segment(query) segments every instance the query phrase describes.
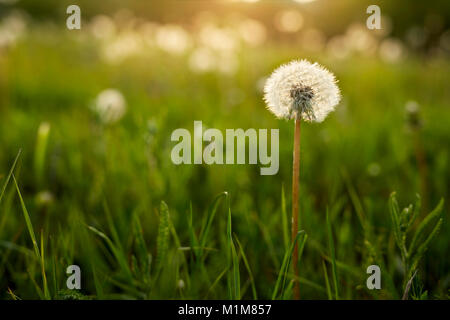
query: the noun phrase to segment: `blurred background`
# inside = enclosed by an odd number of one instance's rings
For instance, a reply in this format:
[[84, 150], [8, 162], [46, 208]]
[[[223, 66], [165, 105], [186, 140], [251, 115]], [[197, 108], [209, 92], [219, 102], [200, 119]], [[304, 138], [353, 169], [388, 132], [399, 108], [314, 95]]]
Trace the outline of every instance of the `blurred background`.
[[[233, 219], [233, 230], [243, 247], [252, 277], [241, 260], [242, 298], [270, 298], [287, 244], [283, 213], [290, 208], [293, 123], [275, 119], [265, 108], [261, 93], [267, 76], [281, 64], [300, 57], [319, 62], [336, 74], [344, 99], [324, 123], [302, 126], [300, 206], [300, 225], [308, 235], [300, 267], [302, 298], [327, 299], [323, 267], [331, 273], [324, 212], [329, 209], [334, 232], [341, 299], [400, 298], [405, 277], [400, 254], [396, 249], [388, 206], [389, 195], [395, 190], [402, 208], [414, 202], [417, 193], [422, 197], [421, 219], [444, 198], [444, 224], [421, 262], [411, 294], [413, 298], [448, 299], [450, 282], [450, 228], [448, 224], [450, 136], [450, 1], [436, 0], [427, 2], [346, 0], [246, 1], [98, 1], [0, 0], [0, 186], [5, 182], [18, 151], [23, 150], [14, 172], [36, 233], [43, 238], [47, 261], [45, 265], [52, 298], [75, 298], [65, 291], [66, 266], [78, 263], [83, 271], [83, 287], [76, 298], [227, 298], [227, 283], [223, 277], [227, 205], [221, 202], [206, 243], [209, 250], [200, 267], [193, 252], [192, 234], [202, 234], [202, 224], [215, 197], [226, 190]], [[280, 172], [274, 176], [259, 176], [259, 165], [174, 165], [170, 159], [172, 131], [180, 127], [193, 131], [193, 120], [202, 120], [204, 128], [280, 128]], [[46, 298], [39, 262], [32, 258], [33, 249], [15, 187], [10, 181], [0, 205], [0, 298]], [[161, 214], [159, 206], [163, 199], [168, 205], [173, 226], [166, 264], [159, 276], [148, 280], [152, 263], [140, 261], [136, 244], [141, 236], [150, 257], [156, 257], [156, 240]], [[380, 291], [367, 291], [365, 270], [371, 264], [380, 264], [388, 278]], [[81, 9], [81, 30], [66, 29], [66, 7], [76, 3]], [[368, 5], [380, 5], [382, 30], [369, 30], [366, 26]], [[88, 229], [88, 225], [112, 238], [121, 259], [104, 239]], [[361, 228], [361, 215], [371, 231]]]

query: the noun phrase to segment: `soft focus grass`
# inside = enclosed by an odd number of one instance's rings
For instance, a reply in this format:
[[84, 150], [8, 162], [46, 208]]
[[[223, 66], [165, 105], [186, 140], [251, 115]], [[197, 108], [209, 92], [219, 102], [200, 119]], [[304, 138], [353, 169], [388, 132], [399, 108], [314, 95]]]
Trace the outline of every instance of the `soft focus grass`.
[[[285, 215], [289, 208], [293, 123], [275, 119], [265, 108], [257, 82], [280, 64], [295, 58], [307, 58], [321, 62], [337, 74], [344, 99], [335, 112], [322, 124], [305, 125], [302, 130], [300, 212], [300, 247], [304, 246], [299, 266], [302, 298], [379, 299], [402, 297], [405, 278], [400, 252], [397, 248], [388, 203], [390, 193], [396, 190], [401, 209], [413, 203], [421, 185], [412, 133], [408, 131], [404, 105], [409, 99], [419, 102], [423, 127], [419, 132], [428, 170], [426, 194], [422, 196], [425, 206], [419, 215], [419, 221], [444, 198], [444, 222], [421, 262], [410, 296], [447, 299], [450, 280], [448, 207], [450, 172], [450, 120], [449, 61], [409, 57], [396, 64], [386, 64], [375, 58], [354, 57], [344, 60], [332, 60], [325, 56], [312, 56], [289, 47], [267, 44], [263, 48], [242, 50], [239, 56], [240, 67], [234, 76], [194, 73], [187, 67], [186, 56], [170, 56], [155, 49], [113, 66], [102, 62], [93, 43], [65, 34], [30, 36], [0, 56], [0, 187], [4, 184], [18, 151], [23, 149], [14, 171], [17, 187], [12, 176], [0, 204], [0, 298], [195, 298], [290, 298], [292, 276], [287, 267], [290, 246]], [[172, 130], [183, 127], [193, 131], [193, 120], [202, 120], [204, 126], [218, 128], [280, 128], [280, 172], [274, 176], [260, 176], [258, 165], [173, 165], [170, 159]], [[127, 115], [117, 124], [103, 126], [89, 108], [96, 95], [110, 86], [123, 92], [128, 104]], [[67, 291], [65, 269], [72, 264], [80, 265], [82, 272], [82, 289], [79, 294]], [[371, 291], [366, 288], [366, 268], [372, 264], [382, 265], [382, 289]], [[39, 141], [38, 128], [42, 122], [51, 124], [47, 141]], [[42, 200], [42, 191], [51, 192], [50, 200]], [[18, 188], [27, 210], [23, 210]], [[37, 239], [34, 248], [30, 233]], [[32, 225], [26, 224], [26, 211]]]

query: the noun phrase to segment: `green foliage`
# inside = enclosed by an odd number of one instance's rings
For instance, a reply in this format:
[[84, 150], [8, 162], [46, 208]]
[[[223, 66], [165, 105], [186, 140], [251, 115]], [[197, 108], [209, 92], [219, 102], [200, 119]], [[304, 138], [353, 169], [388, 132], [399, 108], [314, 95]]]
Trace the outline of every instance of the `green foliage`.
[[167, 261], [167, 255], [169, 247], [169, 233], [170, 223], [169, 210], [167, 204], [162, 200], [160, 208], [160, 218], [158, 230], [157, 243], [157, 251], [155, 265], [158, 274]]
[[[235, 74], [197, 73], [189, 69], [192, 50], [175, 57], [155, 47], [113, 64], [103, 58], [103, 45], [57, 28], [43, 29], [38, 24], [14, 46], [0, 52], [0, 299], [59, 299], [66, 288], [66, 267], [76, 263], [82, 270], [82, 290], [64, 294], [97, 299], [272, 299], [290, 299], [294, 280], [300, 281], [301, 299], [399, 299], [415, 270], [421, 269], [411, 283], [409, 298], [448, 299], [448, 279], [450, 275], [448, 202], [440, 204], [434, 211], [426, 206], [449, 198], [450, 120], [448, 81], [450, 63], [442, 58], [424, 61], [411, 55], [397, 63], [388, 64], [374, 57], [353, 56], [347, 59], [334, 59], [326, 55], [302, 50], [295, 41], [285, 47], [268, 42], [263, 47], [242, 49], [235, 57], [238, 67]], [[299, 278], [295, 278], [291, 270], [290, 191], [293, 123], [276, 119], [265, 109], [260, 88], [261, 80], [280, 64], [296, 58], [305, 58], [322, 63], [336, 73], [344, 100], [322, 124], [306, 124], [302, 128], [299, 222], [304, 232], [296, 238], [300, 249]], [[276, 176], [260, 176], [258, 165], [174, 165], [170, 160], [171, 134], [176, 127], [192, 130], [193, 120], [203, 120], [204, 125], [224, 132], [228, 128], [280, 129], [280, 170]], [[391, 189], [406, 197], [421, 190], [421, 177], [416, 160], [416, 143], [405, 128], [405, 102], [416, 99], [420, 106], [422, 148], [427, 168], [427, 194], [422, 194], [423, 210], [416, 205], [401, 211], [393, 198], [388, 211], [385, 205]], [[104, 125], [89, 107], [99, 92], [110, 87], [120, 89], [127, 102], [127, 113], [118, 123]], [[376, 292], [365, 288], [367, 265], [379, 264], [383, 272], [382, 289]], [[50, 124], [51, 134], [38, 135], [41, 123]], [[399, 273], [399, 259], [405, 269]], [[399, 197], [401, 203], [409, 200]]]
[[[288, 250], [286, 250], [280, 270], [278, 274], [277, 280], [272, 294], [272, 300], [276, 299], [279, 297], [284, 297], [285, 291], [286, 282], [288, 278], [289, 274], [289, 270], [295, 246], [298, 242], [299, 252], [299, 260], [304, 247], [307, 237], [303, 229], [297, 233], [295, 239], [291, 243]], [[303, 240], [299, 241], [300, 237]]]
[[237, 254], [232, 235], [232, 225], [231, 212], [229, 208], [227, 228], [227, 241], [228, 251], [227, 249], [228, 262], [230, 273], [228, 280], [229, 294], [229, 298], [234, 300], [238, 300], [241, 298], [240, 287], [241, 286], [240, 281], [239, 260]]
[[[329, 249], [331, 254], [332, 264], [332, 269], [333, 281], [335, 292], [335, 299], [338, 300], [339, 298], [339, 292], [337, 276], [336, 262], [335, 253], [335, 248], [332, 230], [331, 223], [330, 221], [328, 208], [327, 207], [326, 215], [326, 219], [328, 238]], [[329, 285], [330, 284], [327, 284], [327, 289]], [[327, 278], [325, 282], [328, 282]]]
[[407, 247], [407, 237], [412, 229], [414, 223], [419, 215], [421, 207], [421, 200], [419, 195], [416, 196], [416, 202], [414, 206], [411, 204], [400, 211], [395, 192], [390, 195], [389, 206], [393, 231], [396, 243], [401, 255], [404, 271], [404, 283], [403, 288], [406, 293], [406, 298], [408, 293], [406, 289], [409, 289], [408, 282], [413, 280], [414, 275], [417, 271], [418, 265], [421, 259], [424, 255], [434, 237], [436, 236], [440, 229], [443, 221], [442, 212], [444, 202], [442, 198], [437, 207], [422, 220], [413, 234], [409, 247]]

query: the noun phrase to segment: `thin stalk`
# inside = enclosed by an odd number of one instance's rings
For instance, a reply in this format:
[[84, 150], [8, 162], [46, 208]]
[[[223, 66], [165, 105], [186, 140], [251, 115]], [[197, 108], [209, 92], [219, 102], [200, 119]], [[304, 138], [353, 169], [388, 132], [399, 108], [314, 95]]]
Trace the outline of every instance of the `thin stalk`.
[[[300, 157], [300, 118], [295, 119], [294, 147], [293, 156], [292, 197], [292, 241], [295, 241], [296, 236], [299, 228], [298, 223], [298, 217], [299, 213], [298, 206], [299, 181]], [[293, 255], [293, 262], [294, 276], [298, 279], [298, 246], [296, 242], [295, 245]], [[300, 299], [300, 290], [299, 283], [297, 279], [293, 288], [293, 295], [296, 300]]]
[[427, 186], [428, 178], [428, 169], [426, 157], [425, 153], [421, 139], [420, 133], [417, 129], [414, 133], [414, 142], [416, 162], [419, 170], [420, 186], [422, 202], [422, 212], [428, 212], [428, 184]]

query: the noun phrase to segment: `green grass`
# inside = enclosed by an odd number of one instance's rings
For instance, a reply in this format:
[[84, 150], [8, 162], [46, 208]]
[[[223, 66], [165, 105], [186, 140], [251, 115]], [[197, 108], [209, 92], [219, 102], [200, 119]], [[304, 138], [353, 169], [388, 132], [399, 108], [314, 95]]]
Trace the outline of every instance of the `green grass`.
[[[290, 299], [293, 285], [289, 212], [293, 125], [289, 122], [277, 120], [266, 110], [256, 83], [281, 63], [301, 57], [319, 61], [336, 73], [344, 100], [323, 124], [304, 125], [302, 132], [300, 191], [300, 232], [297, 239], [301, 251], [299, 269], [300, 292], [303, 299], [378, 299], [401, 298], [414, 272], [418, 270], [408, 294], [409, 298], [447, 299], [450, 286], [450, 230], [448, 219], [449, 200], [450, 162], [450, 93], [448, 89], [449, 60], [424, 61], [414, 55], [396, 64], [387, 64], [373, 58], [355, 57], [345, 60], [333, 60], [326, 56], [303, 53], [294, 46], [266, 45], [262, 48], [247, 48], [240, 53], [237, 73], [232, 76], [215, 73], [197, 74], [188, 69], [188, 56], [170, 56], [155, 49], [115, 65], [108, 65], [98, 54], [98, 48], [91, 42], [72, 38], [68, 33], [52, 31], [49, 41], [40, 40], [43, 32], [38, 27], [29, 37], [0, 55], [0, 256], [0, 299], [227, 299]], [[274, 176], [259, 176], [259, 166], [194, 165], [176, 166], [170, 161], [171, 133], [176, 127], [193, 130], [193, 120], [202, 120], [204, 125], [224, 131], [228, 128], [280, 128], [280, 172]], [[404, 106], [408, 100], [418, 100], [423, 127], [418, 131], [427, 166], [427, 206], [403, 213], [400, 209], [415, 201], [415, 194], [421, 192], [421, 177], [416, 159], [417, 141], [407, 129]], [[101, 124], [88, 107], [99, 92], [108, 87], [119, 88], [127, 99], [128, 111], [120, 122], [109, 126]], [[80, 265], [82, 272], [82, 289], [77, 293], [66, 289], [66, 268], [72, 264]], [[382, 272], [382, 290], [372, 291], [366, 288], [366, 268], [372, 264], [380, 265]], [[38, 133], [41, 123], [49, 123], [51, 130]], [[398, 197], [389, 197], [394, 190]]]

